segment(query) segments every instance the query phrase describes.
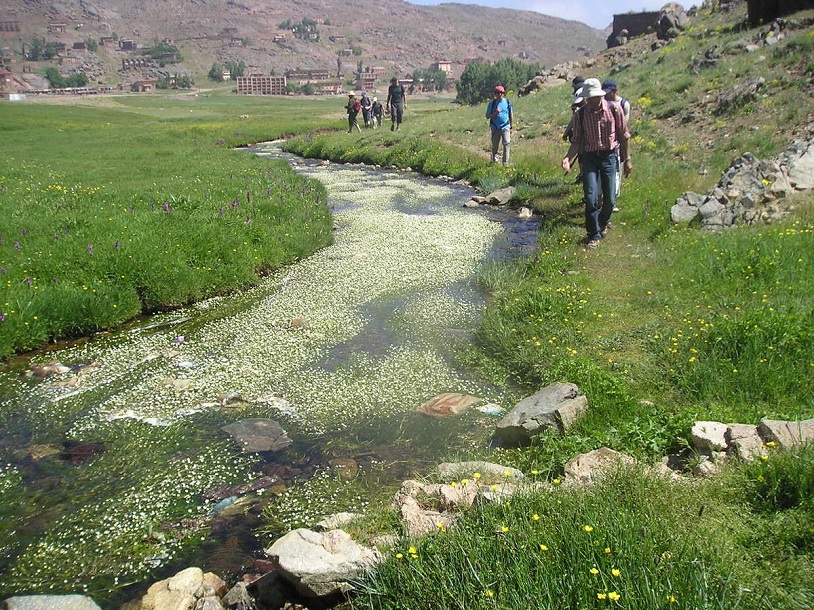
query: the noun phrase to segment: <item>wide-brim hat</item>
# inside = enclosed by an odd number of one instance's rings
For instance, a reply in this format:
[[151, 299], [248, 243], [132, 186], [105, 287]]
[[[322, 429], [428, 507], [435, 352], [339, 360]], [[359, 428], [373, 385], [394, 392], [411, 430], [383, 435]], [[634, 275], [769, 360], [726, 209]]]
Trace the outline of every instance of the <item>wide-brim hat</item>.
[[572, 101], [572, 105], [578, 105], [582, 103], [584, 99], [582, 95], [583, 93], [583, 88], [581, 87], [574, 92], [575, 97]]
[[595, 78], [589, 78], [584, 81], [582, 88], [582, 98], [604, 97], [606, 93], [603, 89], [599, 80]]

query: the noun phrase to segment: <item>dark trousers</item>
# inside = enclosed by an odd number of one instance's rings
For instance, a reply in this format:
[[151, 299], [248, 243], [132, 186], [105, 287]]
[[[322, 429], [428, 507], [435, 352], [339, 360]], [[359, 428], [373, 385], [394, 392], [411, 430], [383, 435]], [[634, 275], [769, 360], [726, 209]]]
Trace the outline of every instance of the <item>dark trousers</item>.
[[[588, 238], [592, 240], [602, 238], [602, 231], [609, 223], [615, 203], [616, 195], [616, 187], [617, 157], [614, 151], [604, 151], [600, 152], [587, 152], [581, 153], [581, 163], [583, 178], [583, 187], [585, 203], [585, 225]], [[600, 208], [600, 191], [602, 195], [602, 202]]]

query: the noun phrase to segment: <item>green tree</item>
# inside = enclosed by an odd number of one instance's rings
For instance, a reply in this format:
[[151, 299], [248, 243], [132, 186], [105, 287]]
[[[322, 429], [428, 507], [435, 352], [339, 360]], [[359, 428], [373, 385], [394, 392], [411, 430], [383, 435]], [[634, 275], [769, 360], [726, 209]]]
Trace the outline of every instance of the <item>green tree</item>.
[[467, 65], [457, 85], [457, 96], [455, 101], [462, 104], [477, 104], [491, 98], [494, 87], [499, 84], [504, 86], [508, 90], [515, 90], [524, 85], [541, 71], [542, 67], [537, 63], [528, 64], [510, 58], [506, 58], [490, 65], [474, 62]]
[[231, 60], [226, 62], [226, 70], [228, 70], [230, 74], [230, 78], [234, 80], [239, 77], [245, 75], [246, 63], [242, 60], [237, 61]]
[[223, 75], [224, 69], [222, 65], [218, 63], [214, 63], [207, 74], [207, 78], [215, 82], [223, 82], [224, 80]]
[[309, 82], [302, 86], [300, 92], [305, 95], [313, 95], [315, 92], [315, 88], [313, 84]]
[[61, 75], [59, 71], [56, 67], [51, 66], [45, 69], [45, 78], [48, 80], [50, 88], [58, 89], [59, 88], [64, 88], [66, 85], [66, 79]]
[[422, 82], [424, 90], [433, 91], [442, 91], [446, 88], [447, 82], [447, 74], [436, 67], [435, 68], [425, 69], [416, 69], [413, 73], [414, 82], [417, 83]]
[[86, 46], [87, 50], [91, 52], [95, 52], [98, 48], [98, 42], [95, 38], [88, 37], [85, 41]]
[[49, 60], [56, 56], [56, 44], [53, 42], [46, 42], [44, 38], [39, 38], [33, 37], [28, 49], [27, 58], [32, 61], [38, 61]]
[[88, 77], [83, 73], [77, 72], [68, 76], [65, 82], [65, 86], [70, 87], [83, 87], [87, 86], [88, 82]]

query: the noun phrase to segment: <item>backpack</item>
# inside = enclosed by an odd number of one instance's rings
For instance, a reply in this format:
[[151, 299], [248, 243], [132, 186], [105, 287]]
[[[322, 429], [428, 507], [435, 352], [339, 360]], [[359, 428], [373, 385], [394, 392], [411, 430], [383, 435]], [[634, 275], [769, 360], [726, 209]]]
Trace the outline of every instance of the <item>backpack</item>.
[[358, 113], [361, 109], [361, 103], [358, 101], [360, 100], [354, 100], [353, 110]]

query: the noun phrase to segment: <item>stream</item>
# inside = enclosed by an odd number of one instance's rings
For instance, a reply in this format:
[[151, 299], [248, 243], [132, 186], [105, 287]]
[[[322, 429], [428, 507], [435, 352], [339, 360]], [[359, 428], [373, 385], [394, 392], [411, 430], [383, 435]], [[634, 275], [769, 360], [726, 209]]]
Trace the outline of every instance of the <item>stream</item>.
[[[339, 511], [359, 512], [403, 480], [483, 445], [506, 399], [506, 388], [492, 387], [458, 364], [486, 301], [475, 276], [483, 264], [533, 252], [539, 219], [519, 219], [514, 212], [463, 208], [473, 192], [466, 186], [378, 168], [310, 162], [283, 153], [275, 142], [246, 149], [275, 163], [286, 162], [325, 185], [336, 224], [334, 244], [263, 279], [255, 288], [144, 319], [119, 330], [15, 359], [0, 377], [0, 599], [13, 594], [86, 593], [109, 609], [141, 593], [146, 584], [193, 564], [233, 580], [250, 570], [274, 536]], [[223, 428], [240, 420], [270, 418], [284, 429], [287, 446], [260, 451], [244, 451]], [[468, 394], [480, 400], [457, 418], [432, 418], [416, 411], [423, 403], [442, 393]], [[63, 369], [43, 370], [47, 362], [58, 362]]]

